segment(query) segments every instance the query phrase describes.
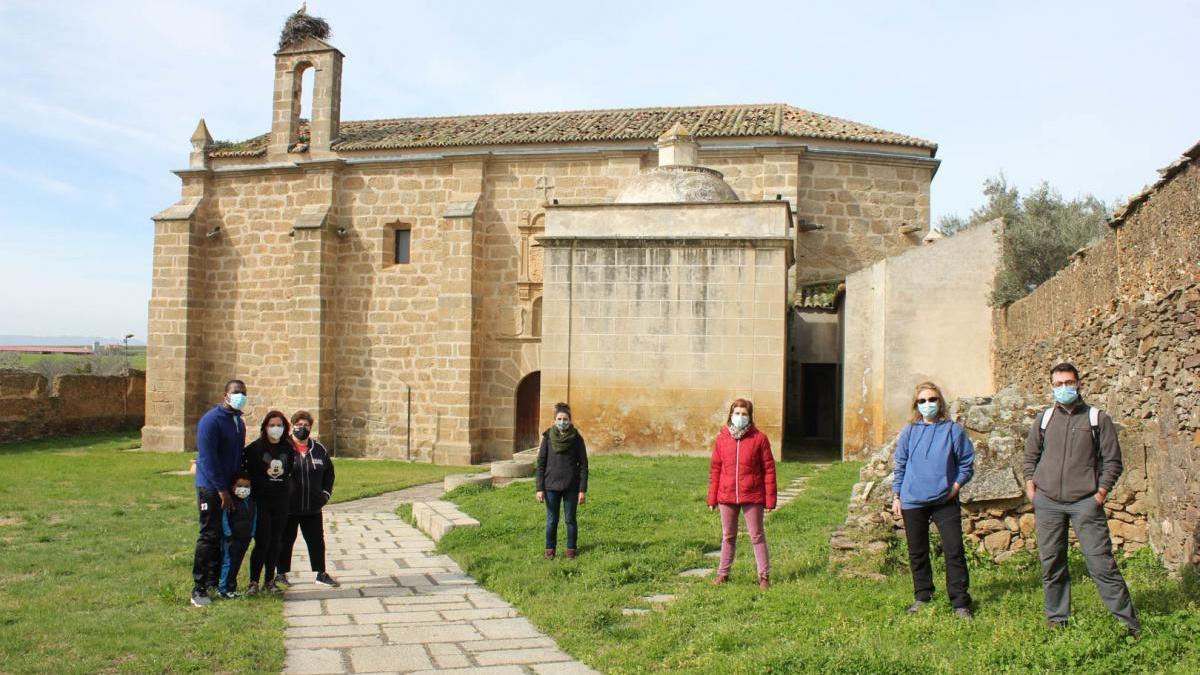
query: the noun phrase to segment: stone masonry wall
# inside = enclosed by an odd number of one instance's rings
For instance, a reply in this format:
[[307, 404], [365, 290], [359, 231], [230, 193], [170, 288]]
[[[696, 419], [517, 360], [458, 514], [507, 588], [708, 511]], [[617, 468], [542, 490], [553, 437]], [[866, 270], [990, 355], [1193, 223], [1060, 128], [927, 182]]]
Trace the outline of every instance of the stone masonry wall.
[[[1021, 549], [1036, 550], [1033, 507], [1024, 494], [1022, 472], [1024, 446], [1027, 434], [1048, 404], [1045, 398], [1027, 396], [1016, 387], [1007, 387], [992, 397], [962, 398], [951, 403], [951, 418], [965, 427], [976, 451], [975, 476], [961, 491], [963, 526], [966, 543], [1002, 562]], [[903, 524], [891, 514], [895, 438], [868, 458], [852, 491], [848, 517], [831, 538], [832, 562], [837, 570], [846, 574], [876, 577], [885, 572], [889, 550], [903, 538]], [[1148, 489], [1145, 458], [1139, 428], [1117, 428], [1124, 452], [1124, 471], [1105, 504], [1115, 548], [1129, 552], [1145, 546], [1148, 540], [1146, 516]]]
[[1163, 179], [1122, 214], [1109, 237], [1079, 255], [1067, 269], [996, 315], [996, 380], [1013, 383], [1030, 392], [1047, 393], [1049, 368], [1058, 361], [1071, 361], [1081, 369], [1085, 400], [1104, 409], [1127, 430], [1122, 435], [1125, 460], [1144, 462], [1147, 474], [1146, 505], [1149, 541], [1170, 569], [1200, 562], [1200, 390], [1200, 168], [1192, 161], [1173, 165]]
[[[456, 461], [506, 457], [513, 449], [516, 384], [540, 367], [540, 326], [533, 325], [541, 292], [540, 220], [549, 199], [563, 203], [608, 202], [651, 155], [629, 151], [489, 159], [388, 161], [258, 168], [243, 160], [222, 161], [209, 168], [182, 172], [191, 211], [178, 204], [156, 237], [155, 299], [151, 308], [149, 368], [154, 400], [143, 437], [148, 448], [183, 449], [194, 442], [192, 428], [205, 409], [221, 398], [224, 380], [239, 376], [250, 386], [251, 422], [271, 408], [311, 407], [321, 437], [348, 454], [444, 461], [434, 450], [452, 440], [461, 448]], [[916, 242], [895, 232], [902, 220], [927, 228], [929, 168], [909, 169], [910, 159], [872, 160], [864, 169], [848, 158], [807, 158], [802, 150], [784, 152], [702, 151], [701, 162], [725, 172], [742, 200], [781, 197], [796, 206], [800, 219], [827, 225], [824, 231], [799, 235], [800, 262], [792, 272], [798, 283], [836, 275]], [[391, 265], [391, 235], [397, 227], [412, 230], [411, 265]], [[469, 329], [447, 338], [442, 300], [453, 287], [464, 315], [448, 324]], [[317, 230], [295, 229], [318, 211], [327, 219]], [[448, 257], [450, 242], [464, 237], [466, 257]], [[465, 218], [446, 215], [470, 206]], [[456, 261], [471, 259], [470, 270]]]
[[144, 373], [134, 370], [127, 376], [59, 375], [49, 384], [43, 375], [19, 370], [0, 370], [0, 439], [7, 443], [42, 438], [127, 429], [139, 429], [145, 418], [146, 379]]

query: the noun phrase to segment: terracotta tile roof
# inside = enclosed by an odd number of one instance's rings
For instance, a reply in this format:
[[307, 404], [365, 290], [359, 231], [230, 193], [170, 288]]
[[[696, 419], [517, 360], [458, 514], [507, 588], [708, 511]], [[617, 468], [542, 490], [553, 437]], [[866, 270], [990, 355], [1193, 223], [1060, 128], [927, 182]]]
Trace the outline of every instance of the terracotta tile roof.
[[[852, 141], [909, 146], [936, 150], [936, 143], [834, 117], [818, 114], [783, 104], [768, 104], [599, 110], [397, 119], [342, 122], [339, 137], [332, 148], [339, 151], [350, 151], [609, 141], [652, 140], [676, 123], [683, 123], [698, 138], [718, 138], [774, 136]], [[265, 154], [268, 138], [265, 134], [242, 142], [218, 144], [209, 154], [213, 157], [253, 157]]]

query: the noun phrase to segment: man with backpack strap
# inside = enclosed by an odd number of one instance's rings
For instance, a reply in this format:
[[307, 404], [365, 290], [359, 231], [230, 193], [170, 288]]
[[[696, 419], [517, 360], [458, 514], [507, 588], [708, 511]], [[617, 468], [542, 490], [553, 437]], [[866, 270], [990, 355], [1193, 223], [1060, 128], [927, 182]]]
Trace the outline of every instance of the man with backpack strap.
[[1111, 539], [1103, 503], [1123, 470], [1120, 447], [1114, 425], [1108, 415], [1086, 404], [1078, 393], [1080, 378], [1076, 366], [1061, 362], [1050, 370], [1055, 404], [1036, 418], [1027, 437], [1023, 469], [1027, 496], [1034, 504], [1038, 550], [1041, 562], [1045, 610], [1050, 628], [1064, 628], [1069, 617], [1071, 589], [1067, 554], [1068, 524], [1074, 529], [1089, 572], [1110, 612], [1123, 623], [1134, 638], [1140, 637], [1140, 628], [1127, 586], [1113, 556]]

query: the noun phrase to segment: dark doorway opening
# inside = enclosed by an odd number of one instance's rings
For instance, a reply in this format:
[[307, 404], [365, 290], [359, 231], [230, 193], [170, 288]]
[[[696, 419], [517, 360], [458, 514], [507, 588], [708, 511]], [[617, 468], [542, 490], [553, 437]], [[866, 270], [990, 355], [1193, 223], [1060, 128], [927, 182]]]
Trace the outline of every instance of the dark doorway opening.
[[837, 379], [837, 364], [804, 364], [801, 369], [801, 393], [802, 401], [801, 438], [833, 441], [837, 439], [840, 418]]
[[519, 452], [539, 445], [540, 427], [539, 423], [540, 405], [540, 371], [534, 371], [523, 378], [518, 385], [516, 392], [514, 435], [514, 452]]

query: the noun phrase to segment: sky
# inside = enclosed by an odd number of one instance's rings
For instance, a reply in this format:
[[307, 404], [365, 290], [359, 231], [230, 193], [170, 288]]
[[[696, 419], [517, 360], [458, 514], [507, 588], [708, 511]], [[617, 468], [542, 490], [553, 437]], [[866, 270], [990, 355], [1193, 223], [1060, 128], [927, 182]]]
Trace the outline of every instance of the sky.
[[[936, 141], [941, 166], [932, 184], [932, 215], [965, 214], [982, 202], [981, 183], [1002, 171], [1022, 191], [1045, 180], [1068, 197], [1091, 193], [1111, 203], [1135, 193], [1200, 137], [1200, 87], [1196, 86], [1195, 26], [1200, 25], [1200, 2], [754, 2], [665, 1], [543, 2], [309, 0], [309, 12], [331, 22], [332, 42], [344, 52], [342, 119], [355, 119], [650, 106], [780, 102]], [[145, 336], [151, 279], [154, 214], [179, 199], [179, 179], [170, 172], [187, 166], [190, 136], [201, 116], [218, 140], [241, 140], [269, 130], [274, 51], [282, 24], [298, 2], [220, 0], [0, 1], [0, 152], [0, 334]]]

